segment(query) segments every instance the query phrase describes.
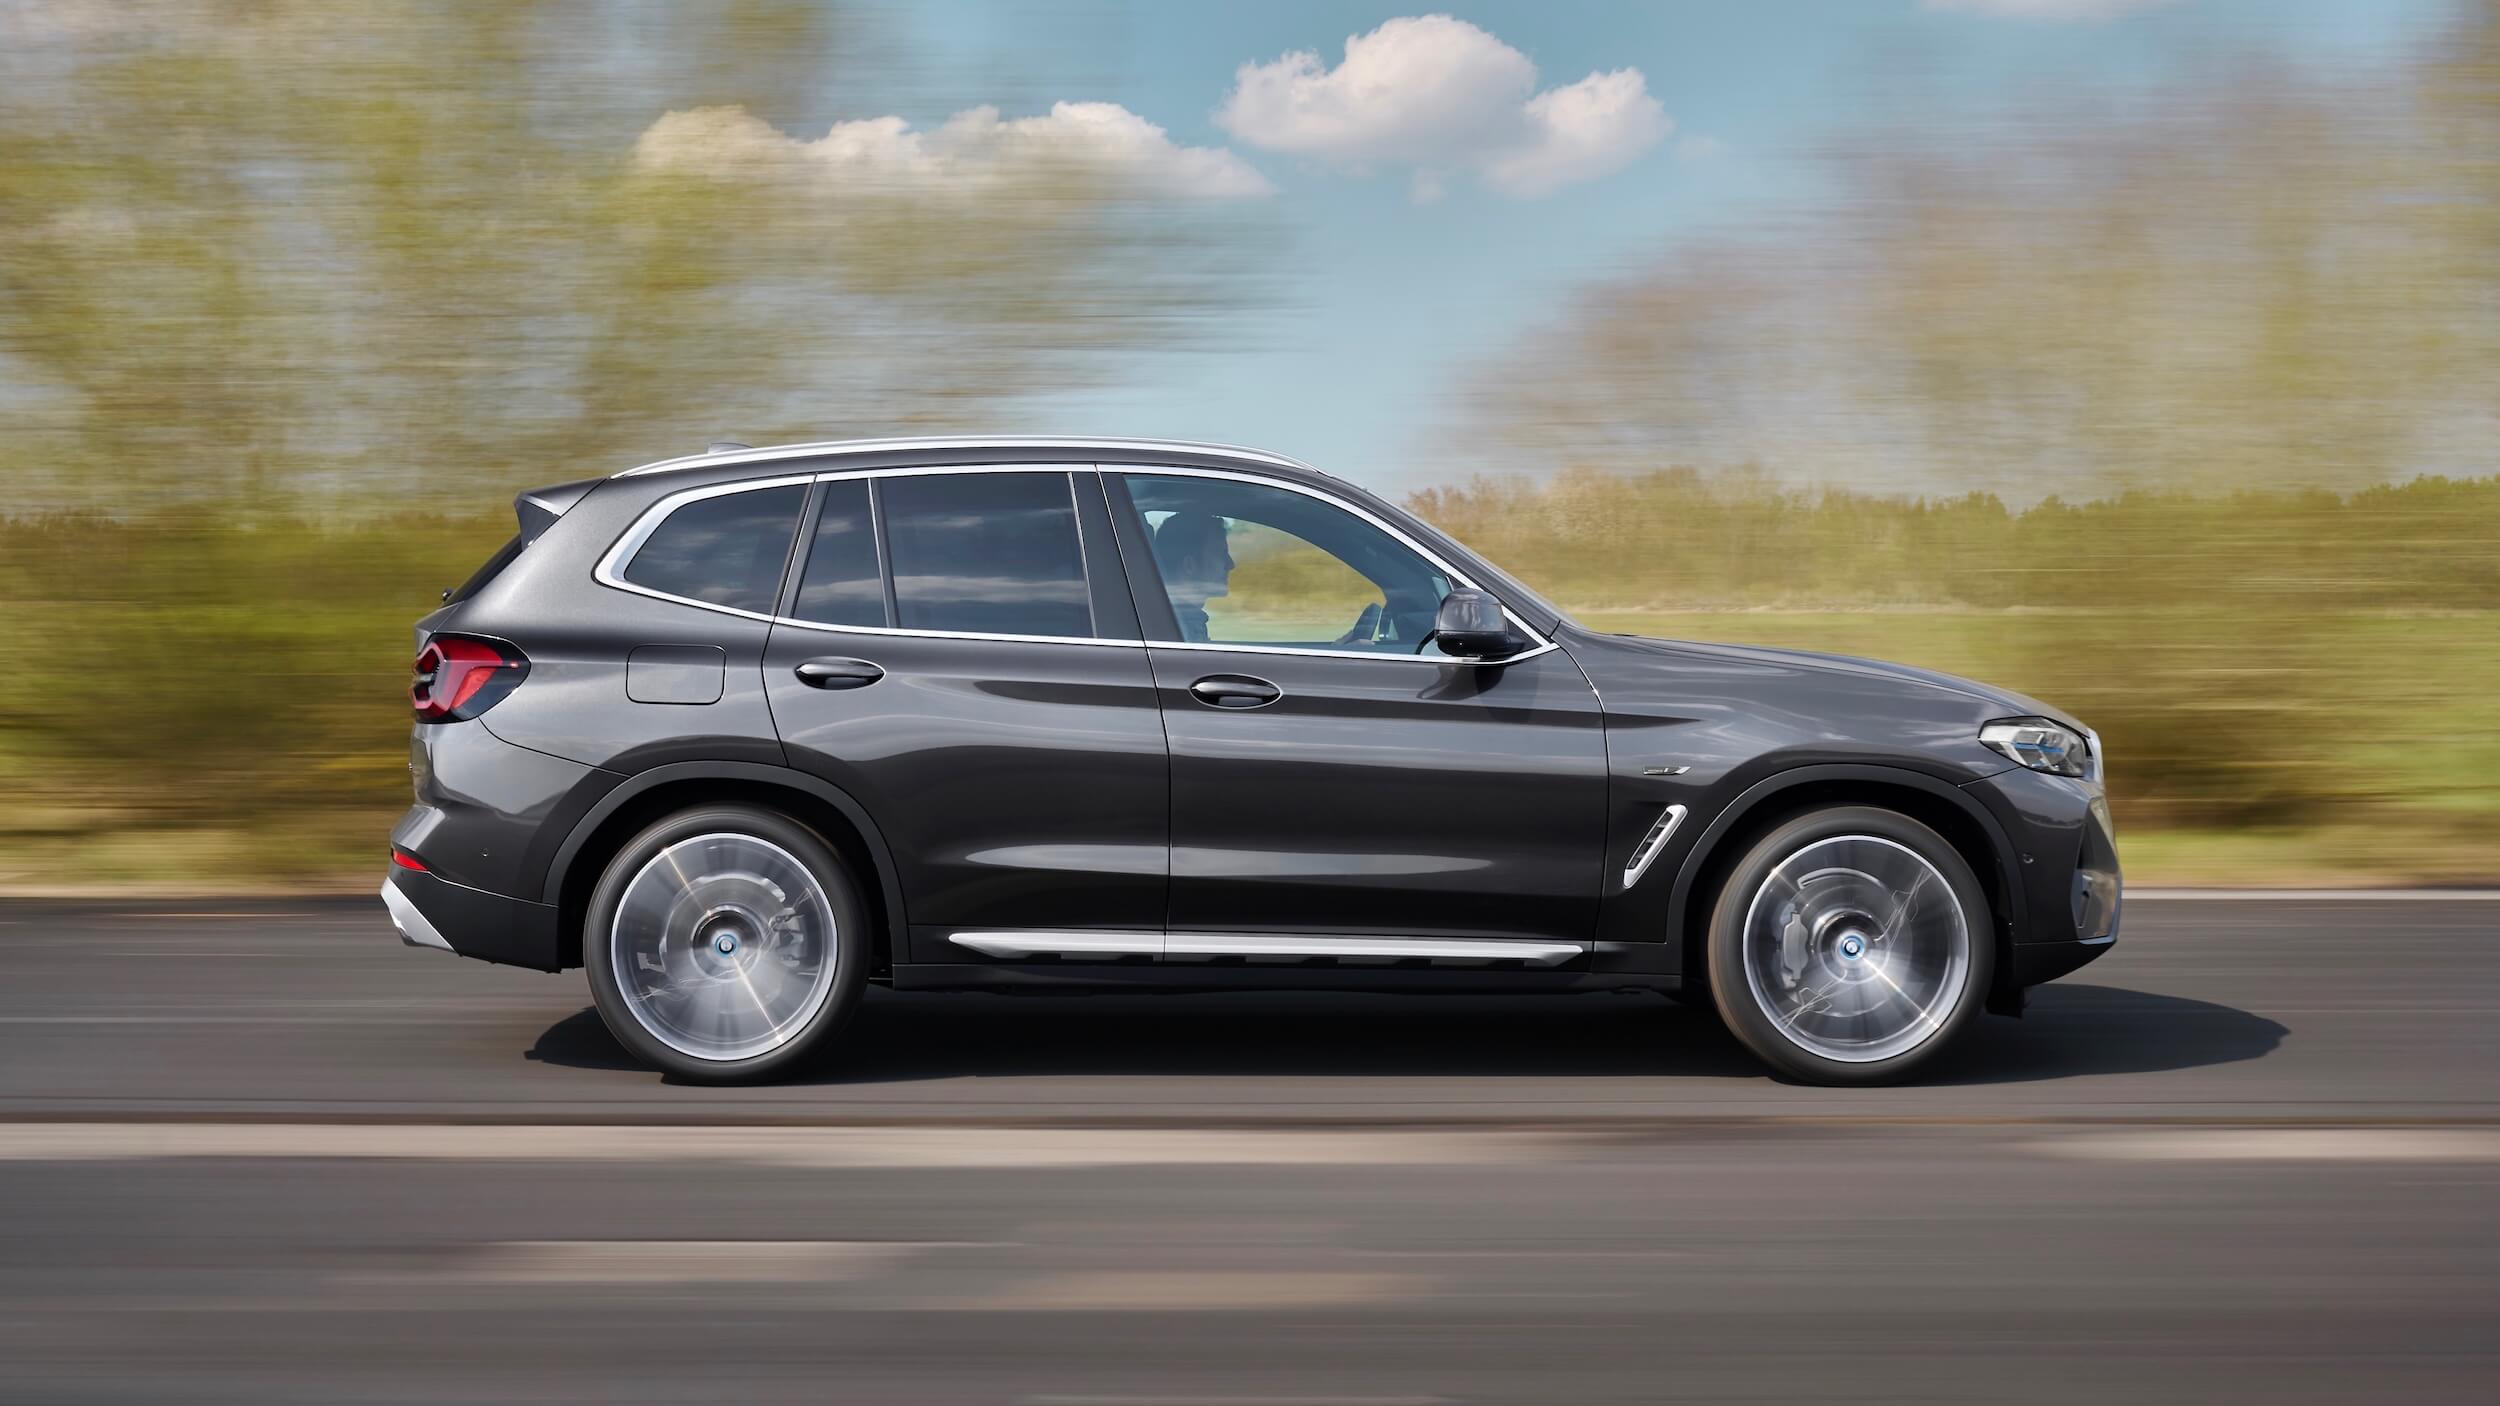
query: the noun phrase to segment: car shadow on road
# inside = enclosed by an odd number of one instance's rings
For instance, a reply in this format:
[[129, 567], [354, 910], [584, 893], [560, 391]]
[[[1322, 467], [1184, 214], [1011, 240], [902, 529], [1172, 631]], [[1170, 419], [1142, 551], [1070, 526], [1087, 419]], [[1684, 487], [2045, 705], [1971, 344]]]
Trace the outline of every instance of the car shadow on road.
[[[1018, 1075], [1465, 1077], [1768, 1077], [1710, 1013], [1643, 996], [1602, 995], [1564, 998], [1397, 997], [1280, 993], [1039, 999], [872, 990], [838, 1040], [838, 1054], [788, 1082], [850, 1084]], [[2063, 983], [2037, 990], [2025, 1019], [1984, 1018], [1920, 1083], [1981, 1084], [2190, 1069], [2259, 1058], [2272, 1051], [2288, 1031], [2276, 1022], [2225, 1005], [2120, 988]], [[532, 1060], [569, 1069], [630, 1070], [640, 1067], [588, 1008], [549, 1027], [526, 1054]]]

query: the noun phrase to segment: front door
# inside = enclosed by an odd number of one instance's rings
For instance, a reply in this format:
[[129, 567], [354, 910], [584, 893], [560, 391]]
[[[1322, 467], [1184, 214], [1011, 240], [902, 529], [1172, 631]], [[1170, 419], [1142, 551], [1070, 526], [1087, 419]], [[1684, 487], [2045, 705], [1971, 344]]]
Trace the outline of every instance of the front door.
[[895, 859], [911, 925], [910, 961], [981, 961], [955, 934], [986, 929], [1132, 931], [1149, 951], [1164, 919], [1168, 856], [1165, 746], [1151, 677], [1115, 558], [1096, 475], [1059, 468], [909, 472], [826, 479], [818, 485], [820, 506], [765, 653], [765, 685], [789, 762], [843, 787], [877, 819]]
[[1170, 748], [1172, 861], [1168, 951], [1181, 952], [1189, 934], [1266, 933], [1587, 940], [1593, 933], [1602, 880], [1607, 772], [1599, 700], [1563, 651], [1532, 646], [1512, 662], [1486, 665], [1442, 656], [1428, 638], [1438, 601], [1457, 582], [1451, 570], [1386, 525], [1313, 490], [1226, 471], [1106, 471]]

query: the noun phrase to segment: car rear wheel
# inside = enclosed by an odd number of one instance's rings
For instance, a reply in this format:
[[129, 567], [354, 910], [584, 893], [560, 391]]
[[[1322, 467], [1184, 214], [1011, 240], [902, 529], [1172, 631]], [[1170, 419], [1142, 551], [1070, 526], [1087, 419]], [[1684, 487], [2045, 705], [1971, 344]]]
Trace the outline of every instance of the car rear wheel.
[[1799, 815], [1764, 835], [1736, 864], [1718, 895], [1707, 936], [1712, 999], [1728, 1025], [1749, 1048], [1781, 1072], [1817, 1084], [1871, 1084], [1903, 1079], [1951, 1043], [1982, 1007], [1993, 975], [1995, 944], [1986, 896], [1966, 860], [1934, 831], [1903, 814], [1872, 807], [1831, 807]]
[[672, 1075], [713, 1082], [748, 1081], [784, 1072], [820, 1046], [858, 1001], [870, 950], [864, 905], [842, 863], [813, 832], [773, 812], [741, 805], [684, 811], [653, 825], [624, 846], [607, 866], [588, 906], [582, 947], [595, 1005], [610, 1031], [643, 1061]]

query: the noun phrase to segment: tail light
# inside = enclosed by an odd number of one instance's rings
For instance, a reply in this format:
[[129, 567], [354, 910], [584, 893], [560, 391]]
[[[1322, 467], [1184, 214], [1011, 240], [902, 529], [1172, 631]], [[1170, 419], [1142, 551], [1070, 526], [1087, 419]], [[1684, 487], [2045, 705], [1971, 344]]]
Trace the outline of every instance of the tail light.
[[526, 677], [529, 666], [526, 656], [509, 644], [476, 637], [444, 635], [429, 639], [415, 661], [410, 697], [418, 722], [452, 722], [477, 717], [505, 697]]

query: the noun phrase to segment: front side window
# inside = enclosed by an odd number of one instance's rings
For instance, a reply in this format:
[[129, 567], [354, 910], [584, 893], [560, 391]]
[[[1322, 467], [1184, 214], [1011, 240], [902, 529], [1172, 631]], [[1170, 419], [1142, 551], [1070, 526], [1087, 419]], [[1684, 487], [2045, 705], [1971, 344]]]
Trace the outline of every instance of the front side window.
[[896, 612], [895, 625], [903, 629], [1088, 639], [1094, 632], [1071, 481], [1064, 471], [897, 475], [877, 481]]
[[1324, 500], [1272, 485], [1194, 476], [1130, 474], [1123, 478], [1139, 515], [1179, 638], [1185, 642], [1440, 656], [1429, 639], [1438, 605], [1454, 584], [1441, 568], [1379, 527]]
[[620, 573], [624, 581], [657, 593], [759, 614], [770, 614], [806, 493], [805, 484], [728, 493], [681, 504], [653, 529]]

